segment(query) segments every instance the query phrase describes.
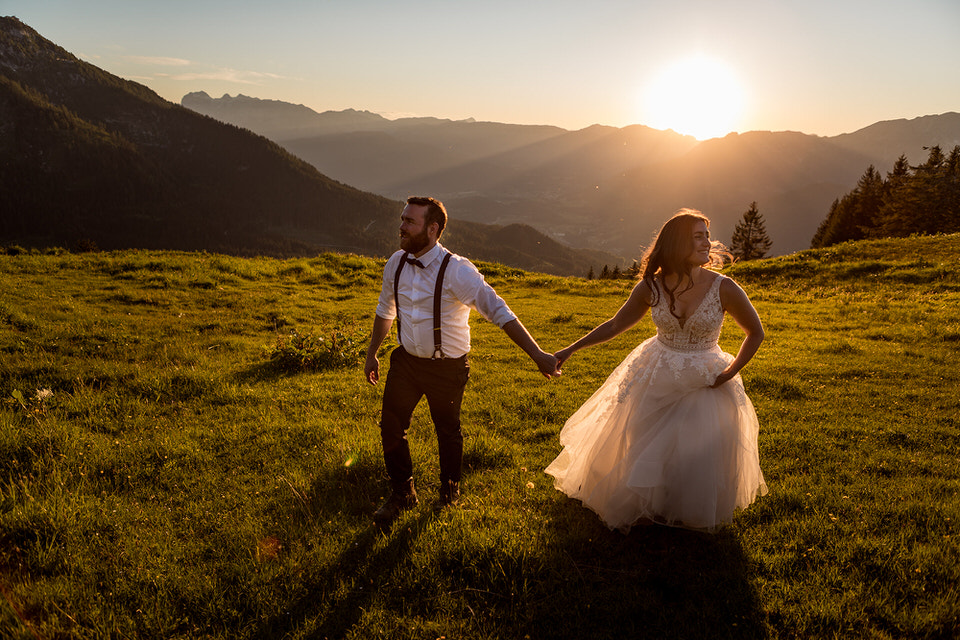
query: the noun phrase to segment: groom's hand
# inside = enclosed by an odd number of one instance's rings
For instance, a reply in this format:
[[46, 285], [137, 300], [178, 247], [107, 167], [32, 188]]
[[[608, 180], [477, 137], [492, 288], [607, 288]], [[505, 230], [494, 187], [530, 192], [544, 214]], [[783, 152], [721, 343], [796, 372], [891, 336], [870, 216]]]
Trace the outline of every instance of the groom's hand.
[[548, 379], [555, 377], [560, 376], [561, 372], [559, 366], [559, 362], [556, 357], [545, 352], [541, 352], [540, 356], [535, 360], [541, 373]]
[[372, 385], [377, 385], [379, 381], [379, 359], [374, 356], [373, 358], [368, 358], [365, 363], [364, 374], [367, 381]]

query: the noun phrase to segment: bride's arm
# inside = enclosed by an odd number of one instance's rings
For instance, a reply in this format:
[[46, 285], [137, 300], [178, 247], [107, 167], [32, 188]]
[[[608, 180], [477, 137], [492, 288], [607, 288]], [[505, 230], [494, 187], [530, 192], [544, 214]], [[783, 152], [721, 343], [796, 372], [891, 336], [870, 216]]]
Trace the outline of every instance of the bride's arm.
[[712, 386], [717, 387], [735, 376], [752, 358], [758, 350], [764, 338], [764, 331], [761, 320], [745, 292], [732, 280], [728, 278], [721, 282], [720, 291], [721, 303], [725, 310], [730, 314], [745, 333], [745, 337], [734, 360], [720, 373]]
[[613, 317], [596, 327], [574, 343], [556, 353], [559, 367], [565, 362], [578, 350], [608, 341], [637, 324], [650, 307], [651, 295], [650, 288], [644, 281], [640, 281], [633, 289], [630, 296]]

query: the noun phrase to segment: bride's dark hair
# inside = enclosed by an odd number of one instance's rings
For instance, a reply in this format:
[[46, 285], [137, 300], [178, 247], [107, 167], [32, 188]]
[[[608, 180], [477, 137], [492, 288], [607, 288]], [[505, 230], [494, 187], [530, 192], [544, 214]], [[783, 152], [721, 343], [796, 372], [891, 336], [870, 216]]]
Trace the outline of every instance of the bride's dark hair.
[[[656, 305], [659, 299], [660, 291], [656, 278], [657, 274], [670, 302], [669, 307], [671, 313], [676, 317], [675, 306], [676, 297], [693, 287], [693, 281], [689, 277], [689, 272], [685, 261], [691, 250], [692, 244], [693, 228], [699, 222], [703, 222], [709, 230], [710, 220], [698, 210], [684, 208], [676, 212], [659, 230], [651, 247], [645, 252], [641, 264], [641, 279], [646, 282], [654, 297], [651, 304]], [[722, 266], [725, 258], [729, 259], [730, 255], [721, 242], [712, 241], [709, 266]], [[676, 286], [672, 289], [667, 287], [664, 276], [676, 273], [679, 277]], [[689, 281], [681, 291], [676, 291], [683, 283], [685, 279]]]

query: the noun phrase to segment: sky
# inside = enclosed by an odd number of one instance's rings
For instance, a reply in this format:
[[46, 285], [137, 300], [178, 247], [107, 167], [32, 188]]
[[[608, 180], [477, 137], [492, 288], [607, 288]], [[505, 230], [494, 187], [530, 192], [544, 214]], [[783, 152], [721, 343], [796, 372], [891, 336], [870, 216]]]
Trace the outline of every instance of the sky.
[[192, 91], [204, 91], [214, 97], [243, 95], [304, 105], [318, 111], [352, 109], [372, 111], [389, 118], [420, 116], [556, 126], [575, 131], [596, 124], [621, 127], [637, 124], [708, 138], [752, 130], [795, 131], [824, 136], [852, 132], [879, 121], [960, 111], [960, 0], [402, 0], [0, 0], [0, 15], [15, 17], [78, 57], [116, 75], [142, 83], [173, 103]]

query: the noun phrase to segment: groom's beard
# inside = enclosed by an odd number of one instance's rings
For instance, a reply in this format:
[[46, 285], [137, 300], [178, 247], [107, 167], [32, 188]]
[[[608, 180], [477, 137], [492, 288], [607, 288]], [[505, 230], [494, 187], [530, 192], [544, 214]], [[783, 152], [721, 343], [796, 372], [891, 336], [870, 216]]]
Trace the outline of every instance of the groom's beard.
[[415, 254], [419, 252], [427, 246], [429, 242], [429, 238], [426, 230], [425, 230], [419, 234], [412, 236], [401, 236], [400, 243], [400, 248], [410, 253]]

